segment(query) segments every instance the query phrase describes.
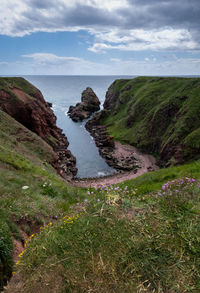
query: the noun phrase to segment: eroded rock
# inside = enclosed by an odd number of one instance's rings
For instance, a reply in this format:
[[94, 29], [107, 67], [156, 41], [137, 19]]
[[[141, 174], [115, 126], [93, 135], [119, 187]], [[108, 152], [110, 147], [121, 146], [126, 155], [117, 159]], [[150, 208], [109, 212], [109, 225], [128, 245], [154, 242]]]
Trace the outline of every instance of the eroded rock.
[[90, 117], [92, 114], [93, 113], [99, 110], [100, 110], [100, 102], [98, 98], [94, 92], [90, 87], [87, 87], [82, 93], [81, 102], [76, 104], [76, 106], [70, 106], [69, 109], [68, 114], [71, 119], [75, 122], [78, 122], [86, 119]]
[[17, 86], [17, 80], [15, 81], [16, 85], [13, 87], [6, 84], [7, 88], [0, 89], [0, 106], [2, 110], [11, 116], [27, 128], [35, 133], [48, 143], [54, 149], [55, 155], [51, 163], [53, 167], [57, 170], [60, 175], [67, 179], [75, 176], [77, 172], [76, 163], [76, 159], [67, 148], [69, 144], [67, 138], [60, 128], [57, 127], [56, 122], [56, 117], [50, 107], [49, 103], [46, 102], [41, 92], [36, 88], [25, 80], [19, 77], [19, 83], [23, 82], [25, 86], [29, 88], [29, 92]]

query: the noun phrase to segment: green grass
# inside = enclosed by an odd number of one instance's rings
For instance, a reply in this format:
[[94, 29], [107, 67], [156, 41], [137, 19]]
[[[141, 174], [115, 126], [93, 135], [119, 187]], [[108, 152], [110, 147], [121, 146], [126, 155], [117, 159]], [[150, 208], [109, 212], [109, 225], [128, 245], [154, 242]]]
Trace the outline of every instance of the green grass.
[[13, 244], [11, 238], [10, 230], [9, 227], [5, 221], [2, 221], [2, 217], [5, 216], [0, 212], [0, 219], [1, 217], [0, 226], [0, 290], [2, 289], [5, 284], [6, 286], [7, 281], [12, 275], [13, 260], [12, 258]]
[[139, 198], [135, 194], [135, 187], [130, 188], [102, 190], [92, 191], [89, 200], [82, 205], [82, 211], [76, 212], [73, 216], [60, 219], [57, 223], [48, 225], [38, 234], [31, 241], [17, 266], [19, 274], [23, 281], [17, 287], [18, 292], [142, 292], [198, 292], [200, 288], [200, 263], [198, 255], [200, 250], [200, 240], [199, 236], [200, 228], [199, 220], [200, 214], [200, 189], [197, 182], [184, 179], [180, 181], [171, 181], [161, 192], [150, 194], [153, 199], [153, 204], [146, 204], [149, 193]]
[[191, 177], [196, 178], [200, 178], [200, 160], [189, 163], [183, 165], [165, 168], [157, 170], [158, 171], [150, 172], [146, 173], [141, 176], [140, 176], [135, 179], [129, 180], [119, 184], [119, 186], [123, 188], [126, 186], [131, 187], [134, 185], [137, 189], [137, 193], [140, 195], [147, 194], [147, 193], [156, 191], [161, 188], [162, 184], [164, 184], [166, 181], [175, 179], [188, 176]]
[[10, 94], [13, 99], [17, 99], [17, 96], [13, 94], [12, 90], [13, 88], [17, 88], [20, 89], [26, 93], [27, 98], [31, 99], [37, 91], [36, 87], [33, 86], [33, 85], [23, 78], [19, 77], [1, 77], [0, 80], [0, 90], [2, 90]]
[[200, 101], [200, 78], [182, 78], [168, 77], [164, 78], [148, 77], [139, 77], [132, 80], [117, 80], [109, 88], [109, 96], [110, 108], [107, 106], [107, 116], [100, 121], [104, 124], [110, 124], [109, 131], [112, 136], [123, 143], [131, 144], [146, 152], [156, 154], [161, 161], [161, 163], [170, 164], [197, 159], [199, 159], [199, 148], [200, 142], [199, 137], [200, 121], [199, 117]]
[[[97, 190], [91, 188], [88, 190], [71, 187], [57, 175], [51, 164], [56, 155], [48, 144], [6, 114], [0, 111], [0, 290], [5, 285], [14, 270], [16, 273], [15, 280], [8, 285], [7, 293], [56, 292], [102, 292], [106, 293], [163, 292], [200, 292], [200, 263], [199, 259], [200, 245], [200, 161], [197, 160], [180, 166], [172, 167], [145, 174], [135, 179], [124, 182], [117, 186], [103, 187]], [[184, 144], [185, 159], [199, 158], [199, 117], [198, 113], [199, 79], [157, 78], [138, 78], [134, 80], [117, 80], [110, 88], [113, 92], [113, 112], [103, 122], [112, 124], [108, 130], [120, 141], [134, 144], [139, 142], [139, 147], [153, 151], [158, 157], [162, 155], [157, 148], [160, 137], [163, 144], [158, 145], [163, 149], [172, 142]], [[8, 89], [16, 86], [27, 89], [27, 94], [33, 95], [34, 88], [22, 79], [5, 79], [0, 79], [0, 89]], [[13, 240], [26, 244], [18, 262], [13, 265]], [[176, 111], [175, 120], [164, 120], [160, 125], [160, 119], [172, 110]], [[127, 118], [133, 114], [134, 122], [133, 127], [127, 128]], [[152, 136], [148, 136], [150, 121], [152, 122]], [[24, 238], [24, 232], [30, 237], [28, 242]], [[169, 161], [177, 160], [171, 156]]]
[[[8, 115], [0, 110], [0, 223], [1, 229], [8, 229], [6, 233], [0, 231], [1, 237], [5, 237], [0, 251], [2, 259], [3, 253], [6, 253], [8, 262], [3, 261], [3, 278], [0, 274], [0, 282], [1, 286], [9, 278], [12, 264], [9, 259], [12, 259], [12, 250], [10, 245], [11, 237], [24, 243], [22, 230], [29, 234], [33, 231], [38, 230], [41, 225], [46, 223], [55, 217], [59, 217], [66, 213], [71, 205], [76, 203], [77, 201], [86, 196], [84, 190], [71, 187], [58, 176], [50, 164], [55, 158], [55, 154], [50, 146], [39, 137], [24, 127], [19, 123]], [[29, 188], [23, 189], [25, 185]], [[8, 251], [5, 247], [9, 247]]]

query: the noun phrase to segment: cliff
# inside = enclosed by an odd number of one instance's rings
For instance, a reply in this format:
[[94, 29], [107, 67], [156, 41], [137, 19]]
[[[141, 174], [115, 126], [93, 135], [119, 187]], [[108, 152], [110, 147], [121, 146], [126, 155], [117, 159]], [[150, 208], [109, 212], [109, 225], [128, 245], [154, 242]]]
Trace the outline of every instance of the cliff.
[[200, 158], [200, 78], [194, 78], [158, 77], [139, 77], [134, 79], [117, 80], [109, 87], [104, 104], [104, 110], [96, 115], [94, 124], [109, 125], [108, 130], [110, 135], [112, 135], [116, 140], [133, 145], [145, 152], [154, 154], [161, 166], [180, 164], [187, 161]]
[[23, 78], [0, 78], [0, 108], [27, 128], [35, 133], [48, 143], [53, 149], [56, 154], [55, 158], [51, 162], [52, 166], [57, 169], [58, 173], [65, 178], [70, 178], [77, 174], [77, 170], [75, 166], [76, 162], [75, 158], [67, 148], [69, 143], [65, 135], [63, 134], [61, 129], [56, 126], [56, 117], [40, 91]]

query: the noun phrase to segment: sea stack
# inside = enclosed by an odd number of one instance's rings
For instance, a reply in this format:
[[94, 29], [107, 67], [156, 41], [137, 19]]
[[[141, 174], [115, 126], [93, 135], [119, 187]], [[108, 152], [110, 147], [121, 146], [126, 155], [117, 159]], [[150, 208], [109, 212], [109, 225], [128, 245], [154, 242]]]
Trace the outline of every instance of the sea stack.
[[71, 119], [75, 122], [79, 122], [90, 117], [92, 114], [93, 113], [99, 110], [100, 110], [100, 102], [98, 98], [94, 92], [90, 87], [88, 87], [82, 92], [81, 101], [81, 102], [76, 104], [76, 106], [70, 106], [69, 109], [68, 114]]

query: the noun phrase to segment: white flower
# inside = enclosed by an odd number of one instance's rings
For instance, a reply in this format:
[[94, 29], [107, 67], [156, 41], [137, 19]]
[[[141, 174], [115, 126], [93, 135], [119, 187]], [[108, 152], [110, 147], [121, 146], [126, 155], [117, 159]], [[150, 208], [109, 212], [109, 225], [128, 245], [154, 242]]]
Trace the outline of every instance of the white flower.
[[25, 190], [29, 189], [29, 186], [23, 186], [22, 189]]

